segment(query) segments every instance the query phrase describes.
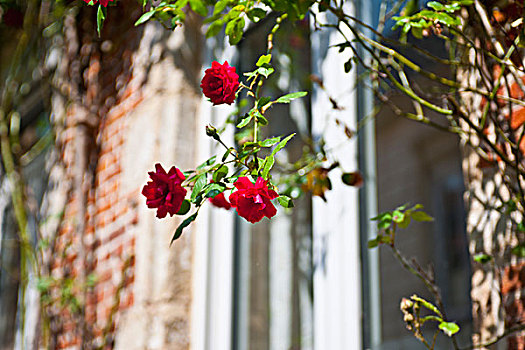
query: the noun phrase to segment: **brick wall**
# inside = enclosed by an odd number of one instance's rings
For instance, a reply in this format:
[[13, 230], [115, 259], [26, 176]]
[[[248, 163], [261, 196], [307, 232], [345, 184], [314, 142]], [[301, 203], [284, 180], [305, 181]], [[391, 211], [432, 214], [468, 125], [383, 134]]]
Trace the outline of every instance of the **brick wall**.
[[[94, 37], [94, 11], [83, 7], [79, 16], [67, 16], [65, 31], [66, 44], [58, 67], [57, 80], [62, 89], [53, 98], [53, 121], [57, 127], [57, 160], [52, 167], [47, 200], [49, 218], [62, 210], [56, 237], [49, 228], [46, 234], [51, 240], [46, 257], [46, 267], [55, 280], [47, 294], [50, 300], [45, 309], [50, 321], [50, 332], [43, 335], [50, 339], [51, 348], [66, 349], [92, 348], [151, 349], [184, 349], [189, 347], [189, 323], [191, 302], [192, 228], [187, 231], [176, 247], [169, 247], [170, 238], [179, 218], [161, 221], [154, 218], [154, 211], [147, 209], [140, 192], [156, 162], [187, 168], [195, 166], [198, 109], [201, 99], [197, 88], [201, 68], [199, 25], [191, 16], [187, 27], [171, 33], [155, 23], [136, 29], [132, 24], [140, 14], [140, 7], [120, 6], [111, 9], [101, 39]], [[84, 308], [76, 309], [75, 297]], [[61, 192], [63, 205], [56, 205]]]

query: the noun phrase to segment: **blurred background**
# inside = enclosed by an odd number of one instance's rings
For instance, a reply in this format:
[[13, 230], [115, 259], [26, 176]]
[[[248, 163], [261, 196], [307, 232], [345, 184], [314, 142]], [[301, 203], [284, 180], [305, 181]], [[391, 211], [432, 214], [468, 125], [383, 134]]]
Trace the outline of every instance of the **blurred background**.
[[[16, 203], [10, 196], [6, 166], [0, 174], [0, 348], [5, 349], [21, 348], [92, 349], [418, 349], [423, 347], [405, 328], [399, 308], [400, 299], [415, 294], [430, 298], [423, 284], [400, 266], [388, 250], [366, 248], [368, 239], [375, 237], [375, 224], [369, 218], [406, 203], [421, 203], [436, 221], [412, 225], [399, 236], [399, 247], [425, 267], [432, 265], [450, 318], [461, 326], [463, 340], [468, 342], [471, 319], [469, 257], [466, 237], [460, 148], [456, 137], [395, 116], [389, 108], [380, 109], [366, 85], [370, 83], [357, 67], [345, 74], [344, 65], [347, 59], [329, 47], [339, 42], [337, 31], [315, 30], [308, 21], [288, 24], [278, 33], [273, 57], [277, 72], [265, 87], [268, 95], [279, 96], [292, 91], [309, 91], [308, 97], [269, 110], [270, 127], [265, 130], [266, 136], [298, 133], [282, 155], [281, 163], [296, 162], [313, 140], [324, 139], [331, 152], [326, 162], [338, 162], [342, 168], [330, 171], [331, 189], [322, 189], [326, 201], [304, 188], [292, 211], [280, 208], [277, 217], [252, 226], [231, 211], [207, 206], [179, 240], [169, 243], [180, 218], [158, 220], [139, 194], [156, 162], [189, 170], [220, 150], [204, 132], [205, 124], [223, 125], [237, 107], [213, 107], [203, 98], [199, 85], [203, 72], [213, 60], [228, 61], [240, 73], [252, 70], [258, 57], [266, 51], [266, 37], [276, 18], [271, 16], [248, 29], [238, 48], [229, 47], [221, 37], [204, 40], [201, 20], [189, 15], [185, 26], [172, 32], [155, 23], [133, 27], [143, 8], [133, 2], [110, 9], [100, 38], [96, 33], [96, 10], [80, 3], [54, 10], [63, 11], [64, 25], [49, 24], [34, 52], [17, 52], [17, 40], [23, 31], [23, 14], [14, 2], [2, 6], [0, 29], [0, 91], [7, 92], [13, 75], [28, 83], [16, 86], [8, 128], [20, 131], [13, 144], [27, 188], [23, 190], [27, 203], [28, 241], [20, 240], [15, 221]], [[380, 1], [348, 3], [355, 15], [372, 24], [378, 15]], [[341, 170], [361, 172], [364, 182], [362, 187], [347, 187], [340, 182]], [[232, 143], [242, 139], [228, 128], [222, 139]], [[27, 243], [39, 252], [34, 258], [19, 248]], [[392, 95], [399, 105], [411, 104], [400, 96]], [[437, 54], [443, 49], [429, 41], [428, 46]], [[20, 275], [29, 282], [22, 291]]]

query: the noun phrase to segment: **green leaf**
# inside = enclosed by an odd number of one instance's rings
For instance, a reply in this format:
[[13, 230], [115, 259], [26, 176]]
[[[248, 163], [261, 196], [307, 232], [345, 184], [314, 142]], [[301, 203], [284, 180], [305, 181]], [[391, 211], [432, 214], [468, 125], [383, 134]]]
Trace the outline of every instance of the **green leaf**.
[[261, 108], [271, 101], [271, 98], [267, 96], [263, 96], [265, 97], [262, 97], [257, 101], [256, 106], [257, 108]]
[[411, 216], [405, 214], [403, 221], [399, 222], [398, 225], [399, 228], [403, 229], [407, 228], [411, 221]]
[[264, 55], [260, 56], [256, 64], [257, 67], [261, 67], [266, 64], [269, 64], [271, 60], [271, 54], [266, 54], [268, 55]]
[[390, 227], [392, 223], [392, 213], [388, 212], [384, 212], [373, 218], [370, 220], [377, 221], [378, 221], [377, 227], [381, 230], [381, 229], [385, 229]]
[[421, 222], [429, 222], [434, 221], [434, 218], [422, 211], [415, 211], [410, 214], [413, 220]]
[[277, 198], [279, 202], [280, 205], [285, 208], [290, 208], [295, 207], [291, 198], [285, 195], [282, 195]]
[[290, 135], [286, 137], [286, 138], [279, 142], [279, 144], [275, 147], [271, 153], [272, 157], [273, 156], [279, 151], [286, 146], [286, 145], [291, 138], [295, 136], [295, 133], [294, 133]]
[[186, 199], [184, 199], [179, 210], [176, 214], [179, 215], [184, 215], [189, 211], [191, 206], [189, 201]]
[[276, 144], [280, 141], [280, 137], [276, 137], [274, 138], [266, 139], [258, 143], [262, 147], [270, 147]]
[[301, 91], [303, 92], [299, 92], [291, 93], [280, 97], [274, 102], [277, 103], [289, 103], [293, 100], [307, 95], [307, 92], [305, 91]]
[[104, 21], [106, 17], [106, 8], [99, 4], [97, 12], [97, 30], [99, 37], [101, 32], [103, 25]]
[[213, 22], [212, 22], [208, 28], [205, 34], [206, 38], [208, 38], [216, 36], [221, 30], [224, 24], [223, 20], [217, 20]]
[[263, 126], [268, 125], [268, 121], [263, 115], [258, 112], [256, 114], [256, 118], [259, 124]]
[[222, 157], [221, 161], [224, 162], [231, 153], [232, 152], [232, 148], [228, 148]]
[[262, 75], [266, 78], [267, 78], [274, 72], [274, 68], [272, 67], [261, 67], [256, 70], [257, 73]]
[[231, 0], [220, 0], [215, 4], [213, 14], [214, 16], [217, 15], [223, 11], [226, 7], [230, 1]]
[[229, 37], [229, 44], [232, 45], [236, 45], [242, 38], [243, 32], [245, 25], [245, 20], [242, 16], [238, 18], [229, 22], [226, 27], [226, 32], [228, 32], [228, 27], [231, 23], [232, 25], [232, 29], [227, 34]]
[[378, 239], [380, 243], [383, 243], [388, 244], [392, 243], [392, 239], [390, 235], [381, 235], [377, 237], [379, 238]]
[[412, 34], [415, 38], [420, 39], [424, 38], [423, 37], [423, 28], [417, 27], [412, 27]]
[[189, 0], [190, 6], [194, 12], [204, 17], [206, 17], [208, 13], [208, 11], [205, 5], [202, 0]]
[[266, 16], [266, 11], [260, 8], [253, 8], [246, 13], [248, 17], [252, 22], [256, 23], [261, 19], [265, 18]]
[[205, 193], [205, 197], [208, 198], [212, 198], [223, 192], [226, 188], [224, 184], [218, 183], [210, 183], [206, 188]]
[[246, 117], [241, 120], [242, 121], [238, 123], [236, 127], [238, 128], [242, 128], [246, 126], [251, 121], [252, 117], [251, 115], [247, 117]]
[[473, 256], [473, 258], [474, 261], [484, 264], [489, 262], [493, 259], [492, 258], [490, 255], [483, 253], [479, 253]]
[[444, 9], [444, 5], [440, 3], [435, 1], [430, 1], [432, 2], [427, 3], [427, 6], [437, 11], [440, 11]]
[[151, 11], [145, 13], [136, 21], [134, 25], [137, 26], [146, 22], [155, 14], [155, 10], [151, 10]]
[[392, 214], [392, 220], [396, 223], [400, 223], [404, 220], [405, 216], [405, 215], [402, 211], [396, 210], [394, 210]]
[[191, 222], [195, 221], [196, 218], [198, 214], [198, 212], [195, 213], [184, 220], [177, 228], [174, 234], [170, 243], [170, 245], [177, 239], [181, 236], [183, 229], [187, 227]]
[[352, 60], [353, 59], [350, 59], [344, 63], [344, 70], [347, 74], [348, 73], [351, 71], [353, 65]]
[[375, 217], [374, 217], [369, 220], [376, 221], [383, 221], [386, 217], [389, 220], [393, 219], [392, 218], [392, 213], [388, 212], [384, 212], [382, 213], [381, 213]]
[[268, 175], [275, 162], [275, 159], [273, 154], [265, 158], [262, 169], [261, 174], [261, 176], [265, 179], [269, 178], [268, 177]]
[[217, 169], [213, 174], [212, 178], [214, 182], [218, 182], [224, 178], [227, 174], [229, 170], [227, 166], [225, 165], [223, 165]]
[[200, 174], [196, 179], [193, 190], [191, 194], [191, 202], [196, 203], [196, 200], [198, 195], [201, 191], [204, 186], [205, 186], [207, 182], [206, 178], [206, 174]]
[[446, 322], [444, 321], [439, 324], [439, 329], [443, 331], [447, 336], [452, 337], [455, 333], [459, 332], [460, 328], [456, 323], [452, 322]]
[[369, 240], [368, 243], [368, 248], [371, 249], [377, 247], [379, 244], [378, 238], [374, 238], [376, 239]]
[[198, 170], [204, 169], [206, 167], [210, 166], [214, 164], [216, 160], [216, 156], [213, 156], [198, 166], [197, 169]]

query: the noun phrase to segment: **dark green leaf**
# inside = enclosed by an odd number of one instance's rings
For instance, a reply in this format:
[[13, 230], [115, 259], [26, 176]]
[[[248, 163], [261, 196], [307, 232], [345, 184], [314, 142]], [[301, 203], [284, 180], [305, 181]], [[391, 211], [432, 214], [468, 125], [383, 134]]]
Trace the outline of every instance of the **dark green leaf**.
[[260, 8], [253, 8], [247, 12], [247, 15], [250, 20], [255, 23], [257, 23], [259, 20], [264, 18], [265, 16], [266, 18], [266, 11]]
[[206, 178], [206, 174], [200, 174], [196, 179], [193, 190], [191, 194], [191, 202], [196, 203], [197, 201], [197, 195], [201, 192], [202, 188], [206, 185], [207, 181]]
[[222, 165], [221, 167], [216, 170], [213, 174], [212, 178], [214, 182], [217, 182], [223, 179], [227, 174], [229, 169], [228, 168], [226, 165]]
[[380, 235], [379, 237], [378, 235], [378, 240], [380, 243], [389, 244], [392, 242], [392, 239], [390, 235]]
[[344, 67], [345, 72], [348, 73], [351, 71], [353, 65], [352, 60], [353, 59], [349, 59], [349, 60], [345, 62]]
[[268, 120], [261, 114], [257, 112], [256, 115], [257, 120], [259, 124], [263, 126], [268, 125]]
[[232, 148], [228, 148], [222, 157], [222, 162], [224, 162], [230, 154], [232, 152]]
[[195, 221], [196, 218], [198, 214], [198, 212], [195, 213], [184, 220], [177, 228], [173, 236], [170, 244], [181, 236], [183, 229], [187, 227], [191, 222]]
[[200, 170], [206, 167], [210, 166], [214, 164], [216, 160], [216, 156], [213, 156], [201, 164], [197, 167], [197, 170]]
[[189, 211], [191, 206], [189, 201], [186, 199], [184, 199], [180, 208], [178, 212], [177, 211], [177, 215], [184, 215]]
[[221, 183], [212, 183], [208, 185], [205, 190], [205, 197], [208, 198], [212, 198], [221, 193], [226, 189], [225, 185]]
[[369, 240], [368, 243], [368, 247], [369, 249], [377, 247], [379, 244], [379, 242], [377, 238], [375, 239]]
[[343, 183], [349, 186], [351, 186], [360, 187], [363, 183], [363, 178], [360, 172], [356, 170], [356, 172], [347, 173], [343, 173], [341, 178]]
[[261, 108], [271, 101], [271, 98], [267, 96], [263, 97], [262, 97], [257, 101], [256, 106], [257, 108]]

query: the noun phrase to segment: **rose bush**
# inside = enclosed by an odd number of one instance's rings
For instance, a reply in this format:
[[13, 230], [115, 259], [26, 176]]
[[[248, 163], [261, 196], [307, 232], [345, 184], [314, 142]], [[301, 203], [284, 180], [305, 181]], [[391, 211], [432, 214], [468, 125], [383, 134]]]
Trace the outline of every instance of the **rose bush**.
[[238, 189], [229, 196], [231, 206], [236, 208], [239, 215], [251, 223], [255, 223], [261, 220], [265, 216], [271, 219], [276, 213], [276, 209], [271, 201], [279, 196], [275, 191], [268, 189], [268, 182], [261, 177], [258, 178], [255, 184], [250, 181], [247, 177], [240, 177], [233, 185]]
[[155, 166], [155, 172], [150, 172], [148, 173], [151, 179], [143, 188], [142, 193], [146, 198], [146, 203], [149, 208], [157, 208], [157, 212], [156, 216], [159, 218], [164, 218], [168, 213], [171, 216], [175, 215], [180, 209], [187, 191], [181, 184], [185, 179], [185, 177], [179, 169], [173, 166], [167, 174], [165, 170], [158, 162]]
[[212, 67], [206, 70], [200, 86], [202, 89], [205, 96], [209, 98], [213, 105], [226, 104], [232, 104], [236, 97], [236, 93], [239, 86], [239, 77], [236, 73], [236, 68], [230, 66], [226, 60], [222, 65], [216, 61], [212, 61]]
[[85, 2], [89, 4], [92, 3], [94, 5], [100, 3], [102, 6], [107, 7], [108, 3], [114, 0], [82, 0]]

